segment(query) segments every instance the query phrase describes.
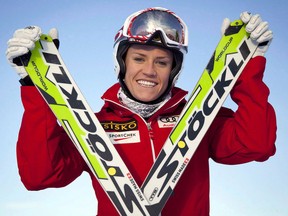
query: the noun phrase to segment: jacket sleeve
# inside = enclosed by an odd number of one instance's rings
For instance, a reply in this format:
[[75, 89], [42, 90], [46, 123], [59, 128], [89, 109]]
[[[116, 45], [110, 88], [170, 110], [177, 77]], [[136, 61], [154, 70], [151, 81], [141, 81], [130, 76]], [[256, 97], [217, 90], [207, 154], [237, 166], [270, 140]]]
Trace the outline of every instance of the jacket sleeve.
[[21, 97], [24, 108], [24, 112], [17, 142], [17, 158], [19, 173], [22, 181], [26, 188], [30, 190], [38, 190], [50, 187], [62, 187], [70, 183], [82, 173], [84, 167], [84, 163], [80, 155], [73, 144], [68, 137], [62, 127], [59, 126], [56, 118], [34, 86], [23, 86], [21, 89]]
[[210, 152], [212, 159], [219, 163], [230, 164], [238, 164], [253, 161], [264, 161], [274, 154], [276, 150], [275, 144], [276, 136], [276, 117], [274, 109], [268, 102], [269, 90], [262, 80], [265, 68], [266, 60], [264, 57], [255, 57], [249, 61], [244, 70], [240, 76], [231, 92], [231, 98], [238, 106], [238, 107], [234, 114], [232, 111], [222, 110], [217, 117], [208, 132], [213, 135], [211, 141]]

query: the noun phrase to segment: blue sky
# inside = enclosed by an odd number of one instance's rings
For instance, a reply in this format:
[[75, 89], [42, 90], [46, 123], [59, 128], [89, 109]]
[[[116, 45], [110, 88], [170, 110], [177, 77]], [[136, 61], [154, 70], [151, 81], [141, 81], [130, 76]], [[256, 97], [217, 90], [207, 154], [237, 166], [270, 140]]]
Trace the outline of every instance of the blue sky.
[[[267, 62], [264, 80], [269, 87], [271, 92], [269, 99], [276, 111], [278, 124], [277, 141], [277, 154], [264, 163], [254, 162], [242, 165], [230, 166], [216, 164], [211, 161], [211, 216], [281, 216], [288, 215], [288, 180], [287, 109], [288, 51], [287, 13], [288, 9], [286, 0], [271, 1], [267, 0], [259, 1], [243, 0], [239, 1], [223, 0], [183, 0], [179, 1], [157, 0], [151, 1], [120, 0], [100, 1], [84, 0], [80, 2], [64, 0], [38, 0], [22, 1], [11, 0], [1, 4], [0, 15], [1, 25], [0, 48], [0, 97], [1, 101], [0, 112], [1, 117], [0, 126], [1, 143], [0, 158], [0, 216], [35, 216], [68, 215], [72, 216], [85, 215], [95, 215], [97, 204], [89, 176], [85, 173], [78, 179], [70, 185], [62, 189], [51, 189], [35, 192], [30, 192], [25, 189], [20, 180], [16, 163], [15, 146], [23, 110], [20, 99], [18, 77], [8, 64], [5, 57], [6, 43], [16, 29], [31, 25], [39, 25], [45, 34], [53, 27], [58, 27], [61, 43], [60, 50], [66, 64], [92, 108], [97, 112], [103, 104], [100, 97], [105, 90], [117, 80], [113, 71], [112, 49], [114, 36], [128, 15], [135, 11], [152, 6], [160, 6], [168, 8], [175, 12], [184, 19], [189, 29], [189, 52], [185, 61], [185, 68], [178, 81], [177, 85], [187, 90], [191, 91], [207, 63], [220, 37], [220, 29], [223, 18], [237, 19], [241, 11], [248, 11], [261, 14], [262, 18], [268, 21], [274, 33], [274, 39], [266, 55]], [[228, 99], [225, 105], [234, 108], [234, 104]]]

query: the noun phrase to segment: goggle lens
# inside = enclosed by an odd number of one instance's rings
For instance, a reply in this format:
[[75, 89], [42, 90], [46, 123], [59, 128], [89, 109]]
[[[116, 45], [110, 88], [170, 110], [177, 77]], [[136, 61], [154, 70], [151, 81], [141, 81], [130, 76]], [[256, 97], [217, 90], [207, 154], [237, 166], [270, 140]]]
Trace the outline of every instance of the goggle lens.
[[180, 22], [173, 14], [166, 11], [153, 10], [149, 10], [135, 17], [131, 21], [130, 25], [128, 29], [128, 35], [136, 39], [144, 40], [158, 30], [159, 30], [166, 35], [168, 39], [179, 44], [183, 44], [185, 39], [184, 34], [183, 27]]

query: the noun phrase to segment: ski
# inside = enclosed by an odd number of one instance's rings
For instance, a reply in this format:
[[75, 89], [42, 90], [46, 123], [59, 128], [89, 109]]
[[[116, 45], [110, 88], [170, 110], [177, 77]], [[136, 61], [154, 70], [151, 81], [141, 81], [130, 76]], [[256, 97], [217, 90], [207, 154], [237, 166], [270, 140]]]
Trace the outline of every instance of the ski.
[[245, 24], [240, 20], [235, 20], [228, 28], [218, 44], [207, 66], [204, 70], [189, 98], [185, 107], [181, 113], [177, 122], [170, 134], [145, 180], [141, 188], [144, 194], [150, 203], [151, 207], [153, 206], [156, 213], [160, 213], [188, 164], [201, 141], [239, 76], [257, 48], [258, 44], [251, 40], [245, 30]]
[[121, 215], [155, 215], [153, 211], [139, 187], [115, 148], [106, 134], [99, 121], [83, 96], [64, 63], [51, 37], [47, 35], [41, 35], [40, 39], [35, 44], [35, 48], [27, 54], [21, 57], [22, 62], [31, 79], [65, 130], [68, 135], [103, 188], [107, 193], [116, 208]]

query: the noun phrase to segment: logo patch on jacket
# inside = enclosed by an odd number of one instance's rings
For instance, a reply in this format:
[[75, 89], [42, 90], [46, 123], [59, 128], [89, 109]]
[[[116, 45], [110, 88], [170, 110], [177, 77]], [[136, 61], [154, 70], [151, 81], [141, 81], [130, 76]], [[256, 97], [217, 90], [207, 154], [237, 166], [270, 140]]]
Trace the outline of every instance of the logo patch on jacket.
[[105, 122], [101, 122], [101, 124], [103, 128], [106, 132], [108, 136], [113, 144], [123, 144], [136, 143], [140, 142], [140, 133], [139, 135], [138, 125], [136, 120], [129, 120], [131, 121], [121, 122], [109, 121]]
[[158, 119], [158, 124], [159, 128], [163, 128], [174, 127], [177, 122], [177, 121], [179, 117], [178, 115], [173, 115], [175, 116], [159, 116]]
[[107, 132], [107, 134], [113, 144], [123, 144], [136, 143], [140, 142], [140, 135], [138, 130], [134, 131], [124, 132]]
[[136, 120], [130, 120], [132, 121], [120, 122], [109, 121], [105, 122], [101, 122], [101, 124], [105, 131], [126, 131], [137, 130], [138, 128], [138, 126]]

